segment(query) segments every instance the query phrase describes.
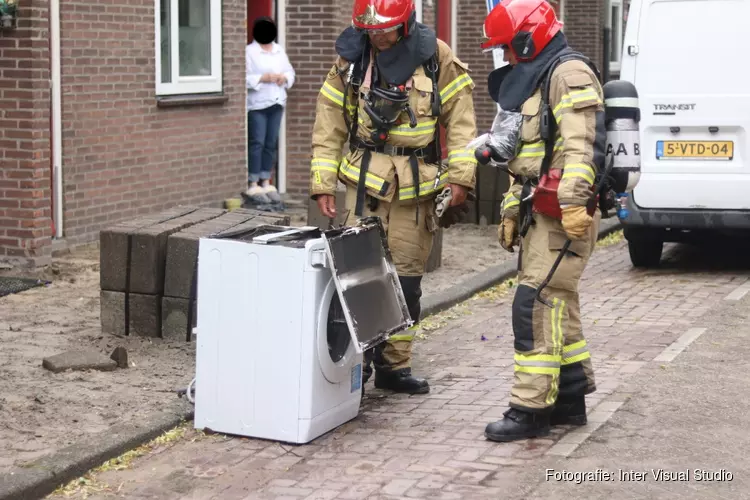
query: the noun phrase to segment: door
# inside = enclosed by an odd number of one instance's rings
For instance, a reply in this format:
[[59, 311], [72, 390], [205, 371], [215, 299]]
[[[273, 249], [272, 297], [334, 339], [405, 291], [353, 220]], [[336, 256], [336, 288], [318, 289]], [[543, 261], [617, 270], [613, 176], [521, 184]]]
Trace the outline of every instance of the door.
[[268, 16], [277, 19], [276, 10], [276, 0], [247, 0], [247, 42], [248, 44], [252, 42], [252, 27], [255, 19], [262, 16]]
[[634, 81], [639, 93], [642, 116], [641, 124], [642, 176], [633, 193], [634, 202], [644, 208], [699, 209], [750, 209], [750, 165], [747, 135], [750, 131], [750, 57], [739, 57], [745, 44], [746, 19], [750, 16], [750, 2], [731, 0], [649, 0], [643, 2], [637, 23], [637, 39], [635, 44], [627, 36], [625, 54], [634, 66], [622, 77]]
[[[361, 353], [385, 341], [391, 335], [408, 328], [420, 318], [410, 318], [396, 270], [387, 247], [387, 241], [384, 230], [378, 217], [363, 218], [355, 227], [331, 230], [323, 233], [327, 256], [343, 314], [356, 351]], [[334, 301], [332, 311], [337, 308]]]

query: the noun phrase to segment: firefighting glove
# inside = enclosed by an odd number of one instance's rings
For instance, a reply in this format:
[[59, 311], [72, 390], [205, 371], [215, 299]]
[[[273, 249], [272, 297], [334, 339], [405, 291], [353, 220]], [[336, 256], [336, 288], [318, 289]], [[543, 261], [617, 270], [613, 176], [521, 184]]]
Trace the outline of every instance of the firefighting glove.
[[565, 231], [570, 239], [580, 239], [584, 237], [593, 221], [593, 217], [588, 214], [586, 206], [570, 206], [562, 209], [562, 224]]
[[498, 239], [502, 247], [510, 253], [514, 253], [514, 249], [513, 247], [519, 244], [518, 238], [517, 223], [514, 219], [508, 218], [503, 218], [500, 225], [498, 227]]

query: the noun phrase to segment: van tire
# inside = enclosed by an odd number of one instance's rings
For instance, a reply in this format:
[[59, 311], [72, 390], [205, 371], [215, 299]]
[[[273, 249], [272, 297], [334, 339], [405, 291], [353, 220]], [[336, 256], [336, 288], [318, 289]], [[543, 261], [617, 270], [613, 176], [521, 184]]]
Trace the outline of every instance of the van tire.
[[623, 235], [627, 238], [630, 258], [632, 265], [637, 268], [646, 268], [657, 267], [660, 263], [663, 250], [663, 239], [658, 231], [649, 231], [641, 229], [637, 230], [630, 228], [626, 228]]

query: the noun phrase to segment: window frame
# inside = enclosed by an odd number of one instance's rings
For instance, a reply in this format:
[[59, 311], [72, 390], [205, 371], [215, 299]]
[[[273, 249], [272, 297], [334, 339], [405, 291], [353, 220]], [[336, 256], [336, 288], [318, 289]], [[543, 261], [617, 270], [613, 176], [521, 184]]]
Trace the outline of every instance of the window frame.
[[219, 93], [223, 91], [223, 35], [222, 0], [209, 0], [209, 11], [210, 19], [209, 23], [211, 50], [211, 76], [179, 76], [179, 0], [168, 0], [170, 8], [170, 52], [172, 81], [168, 83], [162, 83], [161, 36], [161, 0], [154, 0], [155, 9], [154, 14], [155, 38], [155, 88], [156, 96], [169, 96], [214, 93]]
[[[625, 0], [610, 0], [610, 11], [608, 14], [611, 18], [613, 9], [617, 8], [619, 12], [619, 15], [616, 20], [616, 24], [612, 24], [610, 35], [611, 52], [614, 52], [617, 56], [616, 60], [611, 59], [610, 55], [608, 53], [610, 71], [619, 72], [621, 68], [625, 26], [624, 17]], [[615, 36], [619, 33], [619, 37]]]

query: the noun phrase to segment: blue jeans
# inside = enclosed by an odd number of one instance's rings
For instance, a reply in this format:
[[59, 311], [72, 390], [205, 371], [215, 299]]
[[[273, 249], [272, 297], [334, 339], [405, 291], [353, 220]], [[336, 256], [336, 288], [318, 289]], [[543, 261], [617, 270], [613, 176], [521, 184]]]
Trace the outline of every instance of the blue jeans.
[[272, 170], [276, 157], [281, 120], [283, 113], [283, 107], [277, 104], [264, 109], [248, 111], [248, 150], [249, 154], [248, 179], [251, 182], [270, 179]]

